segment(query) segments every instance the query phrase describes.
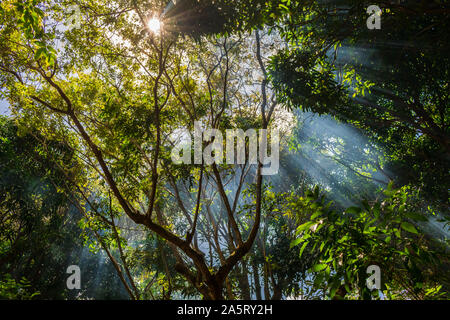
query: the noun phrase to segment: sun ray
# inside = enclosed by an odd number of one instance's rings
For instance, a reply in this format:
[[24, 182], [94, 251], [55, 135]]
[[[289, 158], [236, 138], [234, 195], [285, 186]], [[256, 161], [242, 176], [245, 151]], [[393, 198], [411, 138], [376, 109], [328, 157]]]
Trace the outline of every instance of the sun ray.
[[155, 34], [159, 33], [162, 27], [162, 23], [158, 18], [154, 17], [148, 21], [147, 26], [151, 32], [155, 33]]

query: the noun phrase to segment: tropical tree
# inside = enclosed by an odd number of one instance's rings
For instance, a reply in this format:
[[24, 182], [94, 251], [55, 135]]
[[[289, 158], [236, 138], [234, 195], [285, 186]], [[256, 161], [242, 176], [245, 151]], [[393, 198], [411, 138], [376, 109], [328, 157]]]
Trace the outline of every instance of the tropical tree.
[[[108, 257], [108, 275], [113, 270], [130, 299], [193, 297], [208, 299], [308, 297], [378, 297], [365, 287], [364, 274], [367, 265], [376, 264], [393, 273], [383, 284], [384, 296], [421, 298], [438, 297], [449, 285], [442, 273], [448, 260], [444, 248], [425, 232], [428, 221], [442, 216], [447, 223], [449, 181], [448, 100], [448, 1], [380, 1], [382, 30], [368, 28], [368, 3], [359, 1], [225, 0], [194, 1], [132, 0], [4, 0], [0, 6], [0, 95], [9, 102], [18, 133], [8, 135], [2, 146], [9, 150], [9, 141], [26, 136], [44, 159], [36, 165], [27, 157], [6, 167], [22, 173], [22, 183], [3, 186], [13, 197], [6, 198], [2, 211], [15, 210], [13, 198], [19, 199], [32, 174], [21, 168], [23, 161], [31, 161], [42, 182], [51, 182], [57, 193], [45, 194], [51, 201], [33, 211], [31, 218], [38, 227], [45, 221], [41, 209], [50, 206], [51, 219], [59, 219], [57, 208], [69, 204], [78, 215], [85, 246]], [[237, 165], [226, 163], [229, 145], [216, 133], [231, 130], [269, 129], [269, 138], [281, 131], [280, 175], [264, 177], [265, 167], [261, 154], [255, 164], [250, 161], [257, 153], [250, 139], [230, 145], [244, 150], [245, 160]], [[21, 233], [15, 220], [6, 214], [5, 232]], [[5, 291], [24, 285], [5, 278]], [[57, 223], [45, 232], [49, 239], [58, 234]], [[318, 184], [337, 204], [327, 204]], [[8, 159], [17, 158], [17, 154], [7, 151]], [[340, 131], [334, 121], [346, 123]]]
[[[256, 185], [255, 206], [250, 233], [244, 235], [237, 222], [236, 209], [245, 175], [249, 170], [241, 170], [240, 185], [231, 199], [223, 179], [231, 171], [225, 166], [213, 165], [175, 165], [170, 159], [171, 142], [169, 138], [179, 129], [194, 129], [195, 120], [216, 129], [235, 128], [238, 120], [227, 115], [240, 104], [242, 109], [256, 110], [258, 128], [268, 129], [276, 104], [266, 91], [267, 75], [261, 53], [260, 35], [256, 33], [254, 61], [258, 61], [262, 80], [259, 92], [253, 90], [247, 101], [240, 100], [239, 86], [246, 83], [236, 75], [240, 67], [236, 58], [243, 50], [244, 41], [237, 37], [205, 40], [199, 45], [171, 30], [170, 18], [159, 31], [148, 26], [149, 19], [163, 11], [163, 3], [156, 1], [129, 1], [117, 3], [117, 7], [111, 8], [110, 2], [36, 2], [28, 4], [12, 1], [2, 2], [2, 17], [1, 80], [10, 103], [17, 111], [20, 128], [34, 128], [47, 137], [66, 142], [88, 169], [85, 177], [66, 177], [68, 183], [74, 185], [82, 196], [77, 209], [93, 212], [114, 232], [114, 216], [105, 216], [104, 210], [89, 199], [111, 197], [109, 211], [124, 214], [135, 223], [144, 226], [169, 243], [177, 262], [175, 268], [207, 299], [221, 299], [223, 285], [229, 273], [250, 249], [256, 237], [261, 217], [262, 162], [257, 163], [252, 172]], [[224, 209], [226, 223], [231, 239], [231, 251], [217, 264], [209, 265], [196, 236], [202, 210], [202, 185], [211, 184], [217, 192]], [[65, 17], [63, 8], [71, 4], [80, 5], [83, 28], [75, 28], [61, 32], [58, 28]], [[198, 184], [193, 201], [185, 201], [177, 188], [184, 181]], [[167, 203], [175, 200], [178, 205], [177, 212], [170, 213]], [[173, 220], [184, 218], [183, 228], [176, 229]], [[65, 162], [63, 169], [67, 174], [72, 169]], [[140, 296], [131, 283], [134, 299]]]

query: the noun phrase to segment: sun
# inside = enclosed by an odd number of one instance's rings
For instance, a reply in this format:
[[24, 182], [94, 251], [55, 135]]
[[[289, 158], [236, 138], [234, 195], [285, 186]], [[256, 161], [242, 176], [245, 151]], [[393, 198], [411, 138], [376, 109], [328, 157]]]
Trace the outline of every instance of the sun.
[[156, 34], [157, 32], [158, 34], [161, 29], [162, 25], [162, 22], [158, 19], [154, 17], [148, 21], [147, 25], [150, 31]]

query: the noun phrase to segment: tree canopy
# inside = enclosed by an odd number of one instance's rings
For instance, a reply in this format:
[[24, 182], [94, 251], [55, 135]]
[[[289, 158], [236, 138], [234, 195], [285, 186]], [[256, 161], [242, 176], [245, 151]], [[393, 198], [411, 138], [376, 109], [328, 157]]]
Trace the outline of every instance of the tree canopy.
[[[52, 298], [63, 299], [111, 298], [148, 299], [447, 299], [450, 288], [448, 243], [450, 179], [448, 21], [450, 6], [447, 1], [379, 1], [379, 12], [372, 16], [365, 1], [221, 0], [119, 0], [4, 0], [0, 5], [0, 97], [8, 103], [12, 116], [0, 118], [0, 297], [14, 299]], [[67, 266], [78, 265], [82, 271], [82, 290], [78, 292], [66, 288]], [[377, 266], [382, 272], [382, 284], [375, 290], [367, 284], [369, 266]], [[248, 135], [241, 140], [218, 138], [218, 132]], [[370, 18], [381, 18], [381, 30], [367, 27]], [[174, 161], [174, 151], [182, 145], [184, 162]], [[277, 173], [267, 175], [267, 165], [280, 164]], [[229, 148], [237, 150], [228, 162]], [[269, 163], [263, 151], [271, 154]]]

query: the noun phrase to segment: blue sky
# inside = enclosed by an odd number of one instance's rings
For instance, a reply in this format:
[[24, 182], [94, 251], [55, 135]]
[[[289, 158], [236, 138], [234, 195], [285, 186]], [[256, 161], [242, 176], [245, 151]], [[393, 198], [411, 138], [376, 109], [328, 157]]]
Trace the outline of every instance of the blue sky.
[[0, 114], [3, 115], [10, 115], [10, 112], [8, 106], [9, 106], [8, 102], [4, 100], [0, 100]]

